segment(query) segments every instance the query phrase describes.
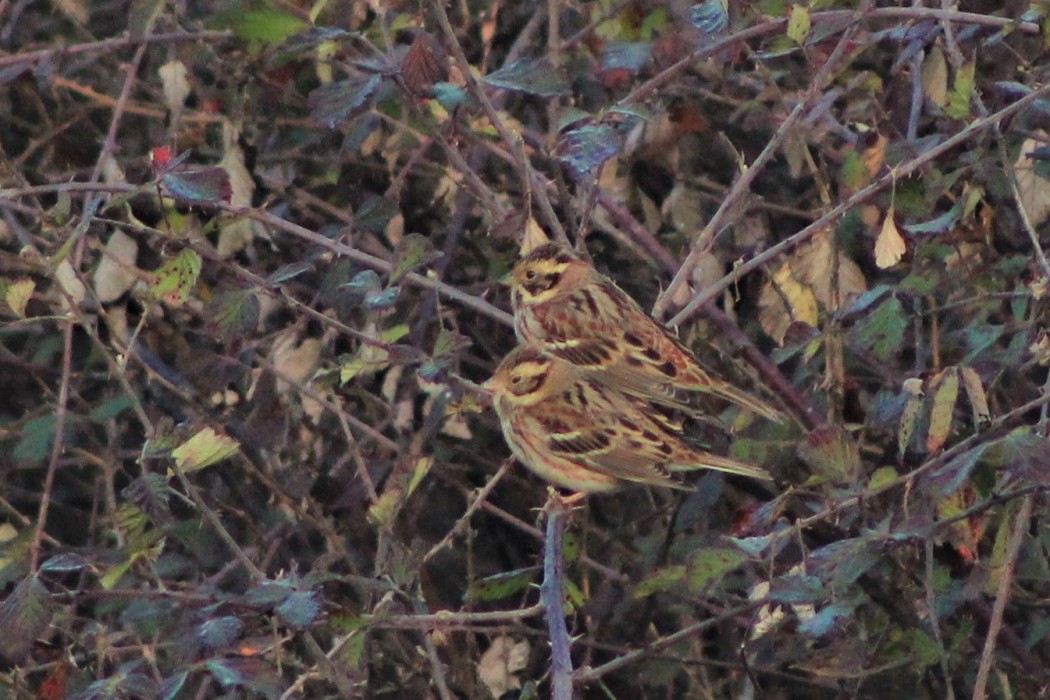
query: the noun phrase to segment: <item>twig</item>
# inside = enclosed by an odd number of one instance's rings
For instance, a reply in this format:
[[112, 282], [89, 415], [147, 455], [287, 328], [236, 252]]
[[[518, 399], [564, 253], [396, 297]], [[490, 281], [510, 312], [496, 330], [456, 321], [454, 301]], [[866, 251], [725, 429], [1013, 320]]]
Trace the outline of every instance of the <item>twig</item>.
[[669, 321], [669, 325], [681, 324], [707, 303], [715, 298], [741, 277], [763, 266], [828, 227], [847, 212], [888, 187], [896, 180], [907, 177], [945, 153], [960, 145], [978, 132], [1017, 113], [1050, 94], [1050, 86], [1045, 86], [1024, 96], [985, 118], [976, 120], [948, 139], [913, 159], [904, 163], [882, 177], [863, 188], [798, 232], [737, 267], [733, 274], [711, 285], [695, 294], [691, 301]]
[[551, 683], [553, 700], [572, 700], [573, 673], [571, 654], [571, 642], [565, 620], [564, 607], [565, 576], [563, 552], [563, 539], [570, 508], [552, 489], [546, 507], [547, 519], [546, 538], [544, 558], [544, 580], [540, 590], [541, 600], [545, 608], [551, 653]]
[[972, 700], [983, 700], [986, 696], [986, 688], [998, 637], [1002, 625], [1004, 612], [1010, 597], [1010, 591], [1014, 581], [1014, 573], [1022, 542], [1029, 527], [1035, 496], [1031, 493], [1023, 500], [1015, 521], [1005, 560], [1000, 575], [1000, 579], [983, 649], [972, 695]]

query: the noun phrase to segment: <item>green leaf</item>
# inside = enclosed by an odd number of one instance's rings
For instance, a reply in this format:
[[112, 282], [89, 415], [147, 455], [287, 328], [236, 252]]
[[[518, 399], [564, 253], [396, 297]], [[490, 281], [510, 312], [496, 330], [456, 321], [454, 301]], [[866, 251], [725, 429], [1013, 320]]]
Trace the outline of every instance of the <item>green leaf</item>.
[[217, 649], [229, 646], [234, 641], [239, 638], [244, 629], [244, 623], [238, 618], [234, 616], [224, 616], [207, 620], [200, 625], [197, 630], [197, 638], [204, 646]]
[[260, 316], [260, 303], [256, 292], [250, 289], [226, 291], [216, 295], [209, 300], [205, 308], [206, 317], [217, 326], [224, 343], [231, 343], [246, 338], [257, 327]]
[[902, 304], [895, 296], [883, 302], [871, 315], [857, 323], [850, 332], [861, 346], [869, 349], [879, 359], [889, 362], [902, 349], [908, 320], [904, 314]]
[[47, 458], [50, 452], [55, 433], [56, 421], [55, 415], [51, 414], [27, 420], [18, 434], [19, 439], [9, 456], [14, 460], [21, 463], [36, 462]]
[[205, 427], [172, 451], [172, 456], [181, 470], [185, 473], [190, 473], [219, 462], [237, 453], [240, 446], [236, 440], [224, 434], [220, 434], [210, 427]]
[[686, 565], [673, 565], [658, 569], [649, 574], [635, 586], [633, 596], [637, 599], [644, 598], [667, 590], [685, 579], [687, 572]]
[[541, 97], [551, 97], [570, 94], [570, 87], [564, 75], [558, 70], [552, 67], [546, 60], [522, 59], [504, 67], [484, 77], [482, 81], [491, 86], [525, 93]]
[[187, 301], [197, 283], [202, 267], [202, 262], [200, 256], [192, 250], [187, 248], [178, 253], [175, 257], [167, 261], [155, 274], [155, 282], [152, 289], [154, 298], [161, 299], [172, 305], [179, 305]]
[[321, 614], [321, 602], [318, 595], [312, 591], [293, 591], [281, 604], [276, 607], [275, 611], [282, 621], [290, 627], [301, 629], [310, 626]]
[[975, 81], [975, 63], [971, 62], [957, 71], [953, 87], [948, 96], [948, 102], [944, 109], [945, 114], [954, 119], [967, 120], [971, 115], [970, 103], [974, 93]]
[[308, 105], [311, 117], [314, 121], [330, 129], [335, 129], [361, 114], [371, 107], [378, 92], [384, 81], [380, 75], [372, 74], [324, 85], [311, 91], [308, 97]]
[[500, 573], [470, 582], [464, 599], [470, 602], [478, 602], [502, 600], [516, 595], [523, 591], [536, 580], [541, 568], [537, 566], [533, 566]]
[[723, 577], [747, 561], [747, 557], [740, 549], [724, 548], [705, 548], [692, 553], [687, 568], [687, 584], [692, 591], [699, 592], [703, 590], [712, 582]]
[[859, 475], [861, 467], [859, 447], [846, 430], [839, 425], [827, 424], [811, 431], [806, 440], [798, 448], [798, 455], [811, 469], [814, 474], [834, 482], [851, 482]]
[[408, 273], [420, 268], [441, 257], [441, 253], [435, 250], [432, 242], [423, 235], [412, 233], [403, 237], [395, 248], [393, 264], [389, 279], [391, 284], [395, 284], [405, 277]]
[[769, 598], [774, 602], [792, 604], [820, 602], [828, 598], [828, 593], [818, 577], [809, 575], [789, 574], [775, 578], [771, 582]]
[[35, 574], [22, 580], [0, 605], [0, 630], [4, 630], [0, 637], [0, 657], [8, 663], [18, 664], [28, 654], [36, 640], [46, 632], [50, 624], [53, 612], [48, 593]]
[[242, 12], [237, 14], [238, 20], [234, 26], [235, 35], [242, 40], [267, 44], [277, 44], [307, 29], [310, 24], [295, 16], [275, 10], [266, 9], [257, 11]]

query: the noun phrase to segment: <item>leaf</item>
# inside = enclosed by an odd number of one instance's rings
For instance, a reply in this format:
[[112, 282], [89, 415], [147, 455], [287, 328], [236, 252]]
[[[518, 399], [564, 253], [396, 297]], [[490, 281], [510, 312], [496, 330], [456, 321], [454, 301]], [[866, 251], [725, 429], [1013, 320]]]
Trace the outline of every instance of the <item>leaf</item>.
[[44, 634], [51, 622], [53, 612], [48, 593], [36, 575], [31, 575], [21, 581], [0, 605], [0, 629], [4, 630], [0, 637], [0, 656], [6, 663], [20, 664], [32, 648], [37, 638]]
[[244, 623], [238, 618], [234, 616], [223, 616], [203, 622], [197, 629], [197, 638], [203, 646], [215, 649], [227, 647], [241, 635], [244, 629]]
[[318, 595], [312, 591], [294, 591], [275, 608], [275, 612], [285, 624], [292, 628], [303, 629], [315, 622], [321, 613], [321, 602]]
[[774, 578], [771, 582], [769, 597], [772, 602], [792, 604], [819, 602], [826, 599], [828, 594], [819, 578], [815, 576], [796, 574], [788, 574]]
[[557, 159], [568, 167], [579, 180], [590, 181], [596, 177], [600, 168], [605, 162], [619, 153], [621, 146], [621, 138], [615, 130], [605, 125], [582, 126], [563, 134], [559, 140]]
[[466, 590], [465, 599], [469, 602], [482, 602], [503, 600], [517, 595], [527, 589], [536, 579], [541, 570], [539, 566], [531, 566], [497, 574], [472, 581]]
[[942, 108], [947, 104], [948, 80], [948, 67], [943, 50], [939, 44], [933, 44], [927, 52], [922, 64], [921, 81], [923, 93], [932, 104]]
[[1018, 157], [1013, 165], [1019, 194], [1019, 202], [1034, 227], [1039, 227], [1050, 218], [1050, 182], [1037, 167], [1037, 161], [1032, 157], [1033, 153], [1042, 143], [1037, 139], [1046, 138], [1045, 132], [1037, 131], [1022, 143]]
[[970, 104], [974, 93], [975, 83], [975, 72], [976, 66], [974, 62], [970, 62], [957, 71], [953, 87], [948, 96], [948, 101], [944, 108], [945, 114], [954, 119], [967, 120], [971, 115]]
[[35, 462], [44, 459], [49, 455], [54, 437], [56, 424], [56, 419], [54, 415], [50, 414], [27, 420], [17, 434], [19, 439], [9, 455], [14, 461], [22, 463]]
[[724, 31], [728, 27], [729, 21], [726, 0], [706, 0], [693, 5], [690, 10], [690, 23], [704, 34], [712, 34]]
[[254, 657], [229, 657], [220, 659], [213, 659], [205, 662], [205, 666], [219, 684], [225, 689], [231, 689], [235, 687], [243, 687], [260, 694], [267, 698], [275, 700], [280, 696], [284, 686], [275, 674], [270, 664], [262, 659]]
[[857, 602], [853, 600], [845, 600], [835, 602], [823, 608], [811, 617], [799, 621], [797, 629], [800, 634], [816, 639], [824, 637], [830, 633], [840, 631], [846, 623], [854, 619], [856, 612]]
[[441, 253], [435, 250], [432, 241], [428, 238], [416, 233], [410, 233], [402, 238], [395, 248], [392, 268], [389, 279], [391, 284], [395, 284], [405, 277], [408, 273], [418, 269], [441, 257]]
[[570, 94], [570, 87], [565, 77], [560, 70], [553, 68], [545, 59], [521, 59], [503, 67], [483, 78], [483, 82], [493, 87], [522, 92], [540, 97], [551, 97]]
[[892, 359], [903, 346], [904, 334], [908, 321], [903, 312], [901, 302], [895, 297], [891, 297], [878, 306], [874, 312], [859, 322], [849, 332], [861, 346], [869, 349], [878, 358], [885, 361]]
[[92, 277], [94, 288], [100, 302], [106, 304], [115, 301], [132, 288], [138, 279], [135, 266], [138, 253], [138, 245], [135, 239], [120, 229], [116, 229], [106, 244], [101, 260]]
[[40, 565], [40, 572], [57, 572], [66, 573], [74, 571], [79, 571], [89, 566], [88, 561], [79, 555], [71, 553], [65, 553], [50, 557]]
[[268, 44], [277, 44], [309, 28], [309, 24], [303, 20], [293, 15], [275, 10], [266, 9], [255, 11], [239, 12], [233, 28], [236, 36], [244, 41]]
[[217, 327], [223, 341], [228, 344], [248, 337], [258, 325], [260, 318], [260, 301], [253, 289], [227, 291], [216, 295], [209, 300], [205, 308], [206, 317]]
[[901, 415], [898, 433], [898, 458], [903, 458], [909, 447], [921, 416], [921, 410], [924, 404], [924, 396], [921, 379], [912, 378], [905, 381], [904, 387], [907, 398]]
[[232, 191], [229, 173], [224, 168], [218, 167], [190, 170], [182, 170], [166, 173], [162, 176], [161, 181], [165, 192], [176, 199], [190, 203], [208, 203], [223, 202], [227, 203], [231, 202]]
[[176, 59], [167, 62], [158, 68], [158, 76], [160, 77], [166, 106], [169, 112], [181, 112], [187, 98], [192, 91], [188, 80], [188, 70], [182, 61]]
[[801, 5], [794, 5], [788, 9], [788, 21], [786, 33], [789, 38], [798, 45], [803, 45], [811, 29], [811, 22], [808, 8]]
[[307, 100], [311, 118], [319, 124], [331, 129], [337, 128], [369, 109], [384, 82], [382, 76], [371, 74], [324, 85], [311, 91]]
[[989, 422], [991, 417], [986, 394], [980, 377], [971, 367], [960, 367], [959, 372], [970, 404], [973, 412], [973, 423], [976, 428]]
[[31, 299], [35, 288], [35, 283], [32, 279], [26, 278], [10, 283], [4, 287], [4, 301], [19, 318], [26, 318], [25, 310], [28, 303]]
[[959, 376], [954, 367], [942, 371], [931, 381], [931, 387], [934, 392], [930, 418], [930, 422], [925, 445], [928, 452], [938, 452], [944, 445], [951, 430], [954, 409], [959, 389]]
[[129, 36], [134, 40], [139, 41], [150, 33], [156, 21], [166, 4], [165, 0], [132, 0], [128, 13], [128, 24]]
[[811, 431], [806, 440], [798, 449], [798, 455], [812, 470], [814, 474], [834, 482], [852, 482], [859, 476], [861, 467], [859, 448], [847, 431], [839, 425], [826, 424]]
[[639, 599], [663, 592], [671, 588], [685, 579], [687, 574], [687, 569], [685, 565], [672, 565], [659, 568], [646, 575], [634, 588], [633, 597]]
[[885, 217], [879, 234], [876, 240], [874, 252], [876, 265], [882, 269], [894, 266], [900, 261], [907, 250], [907, 246], [894, 221], [894, 211], [891, 206]]
[[724, 548], [703, 548], [691, 554], [687, 567], [687, 583], [690, 589], [695, 592], [701, 592], [714, 580], [723, 578], [727, 573], [734, 570], [747, 561], [747, 557], [740, 549]]
[[206, 427], [199, 431], [189, 439], [174, 449], [171, 454], [179, 468], [187, 474], [201, 469], [221, 461], [239, 452], [240, 445], [236, 440], [224, 434], [220, 434], [210, 427]]
[[198, 280], [202, 267], [201, 257], [194, 251], [188, 248], [181, 251], [158, 269], [154, 274], [155, 281], [152, 287], [152, 293], [154, 297], [174, 307], [180, 306], [188, 300]]

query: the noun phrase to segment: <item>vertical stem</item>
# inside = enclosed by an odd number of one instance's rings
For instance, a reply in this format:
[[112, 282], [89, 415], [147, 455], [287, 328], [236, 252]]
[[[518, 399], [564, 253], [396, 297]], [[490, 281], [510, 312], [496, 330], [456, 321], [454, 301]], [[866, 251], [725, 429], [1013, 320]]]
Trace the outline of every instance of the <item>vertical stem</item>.
[[546, 508], [548, 516], [546, 534], [544, 561], [544, 579], [541, 589], [541, 599], [546, 609], [549, 639], [551, 646], [551, 683], [553, 700], [572, 700], [572, 677], [571, 642], [565, 620], [564, 609], [564, 563], [562, 548], [569, 508], [553, 491]]

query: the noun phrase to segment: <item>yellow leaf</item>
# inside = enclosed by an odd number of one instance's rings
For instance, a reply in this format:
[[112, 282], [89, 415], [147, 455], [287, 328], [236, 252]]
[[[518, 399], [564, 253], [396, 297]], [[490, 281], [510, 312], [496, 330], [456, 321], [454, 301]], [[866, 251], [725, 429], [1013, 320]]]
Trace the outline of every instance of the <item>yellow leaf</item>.
[[789, 8], [789, 13], [787, 29], [787, 35], [791, 40], [800, 45], [803, 44], [811, 29], [811, 21], [808, 10], [805, 6], [799, 5], [795, 5]]
[[894, 210], [892, 206], [887, 213], [880, 231], [875, 243], [875, 261], [878, 268], [885, 269], [899, 263], [907, 249], [906, 242], [895, 223], [894, 218]]
[[235, 454], [239, 451], [239, 443], [234, 439], [226, 435], [221, 435], [212, 428], [208, 427], [199, 431], [193, 436], [171, 451], [172, 456], [181, 470], [186, 473], [192, 472], [214, 464]]
[[974, 415], [974, 427], [987, 423], [990, 419], [990, 412], [985, 391], [979, 376], [971, 367], [961, 367], [960, 372], [964, 387]]
[[955, 368], [948, 368], [934, 378], [931, 385], [936, 388], [933, 397], [933, 404], [931, 410], [929, 427], [926, 440], [926, 449], [930, 452], [938, 452], [943, 446], [951, 430], [953, 414], [959, 388], [959, 377]]
[[933, 104], [942, 108], [947, 103], [948, 85], [948, 68], [944, 53], [939, 44], [934, 44], [926, 55], [922, 63], [921, 82], [924, 95]]
[[25, 309], [35, 289], [35, 284], [32, 280], [27, 278], [12, 283], [7, 286], [4, 292], [4, 301], [12, 310], [15, 314], [21, 318], [25, 318]]
[[785, 334], [792, 321], [800, 321], [816, 327], [818, 320], [817, 300], [812, 291], [802, 284], [794, 275], [789, 264], [783, 263], [771, 279], [765, 282], [759, 295], [759, 322], [765, 332], [779, 344], [783, 344]]

